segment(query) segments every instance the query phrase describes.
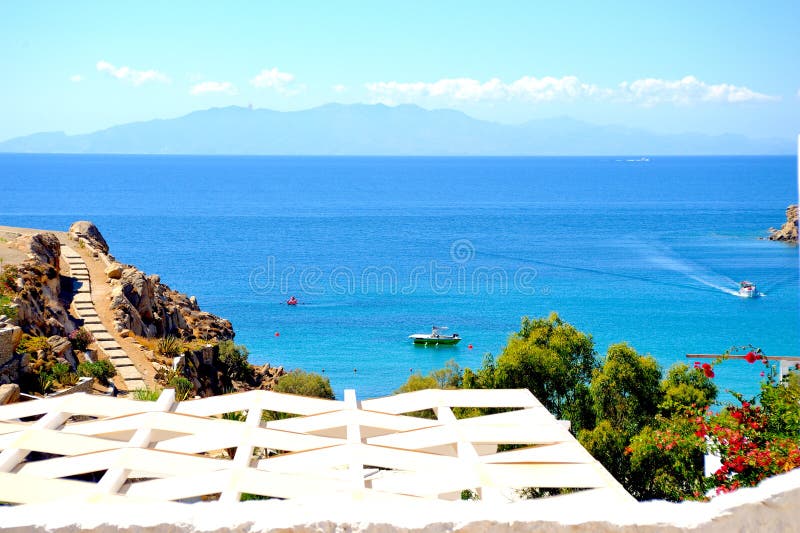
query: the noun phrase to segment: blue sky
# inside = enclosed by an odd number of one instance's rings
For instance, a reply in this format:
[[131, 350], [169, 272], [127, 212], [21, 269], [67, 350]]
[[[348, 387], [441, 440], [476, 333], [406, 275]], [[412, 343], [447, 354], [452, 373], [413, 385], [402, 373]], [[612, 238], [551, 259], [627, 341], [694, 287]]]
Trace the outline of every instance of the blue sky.
[[413, 1], [395, 2], [24, 2], [0, 0], [0, 140], [41, 131], [87, 132], [130, 121], [169, 118], [207, 107], [240, 105], [295, 111], [327, 103], [415, 103], [427, 108], [455, 108], [482, 119], [511, 123], [566, 115], [593, 123], [640, 127], [659, 132], [743, 133], [755, 137], [791, 137], [800, 131], [800, 1], [744, 2], [534, 2]]

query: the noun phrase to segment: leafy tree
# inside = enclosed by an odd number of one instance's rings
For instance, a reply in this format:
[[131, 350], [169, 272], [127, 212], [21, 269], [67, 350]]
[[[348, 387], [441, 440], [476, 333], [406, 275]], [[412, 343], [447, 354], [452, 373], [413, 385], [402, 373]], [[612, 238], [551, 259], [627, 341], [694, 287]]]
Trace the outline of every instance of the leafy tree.
[[420, 390], [440, 388], [439, 384], [435, 378], [429, 374], [430, 375], [423, 375], [419, 372], [413, 373], [415, 374], [410, 375], [406, 382], [398, 388], [395, 392], [397, 394], [417, 391]]
[[630, 446], [625, 450], [630, 458], [630, 470], [627, 487], [629, 491], [640, 500], [663, 499], [674, 501], [703, 498], [706, 491], [706, 482], [704, 478], [705, 441], [696, 435], [696, 428], [691, 418], [678, 415], [668, 419], [659, 415], [653, 427], [647, 426], [631, 440]]
[[273, 390], [277, 392], [329, 399], [335, 399], [335, 397], [328, 378], [316, 373], [306, 372], [298, 369], [286, 374], [279, 379]]
[[799, 439], [800, 433], [800, 375], [792, 371], [780, 382], [776, 383], [771, 380], [765, 380], [761, 386], [760, 402], [766, 418], [766, 426], [765, 430], [775, 437]]
[[450, 359], [444, 368], [435, 370], [428, 375], [438, 383], [436, 388], [447, 389], [455, 389], [462, 388], [463, 380], [463, 371], [454, 359]]
[[650, 356], [641, 356], [625, 342], [610, 346], [602, 366], [594, 371], [589, 390], [597, 426], [593, 429], [584, 429], [578, 433], [578, 440], [634, 496], [638, 496], [639, 480], [631, 468], [631, 459], [627, 451], [633, 437], [654, 420], [662, 396], [660, 383], [661, 371], [656, 361]]
[[588, 385], [597, 366], [592, 337], [579, 331], [573, 326], [561, 320], [555, 312], [547, 318], [530, 319], [524, 316], [520, 332], [513, 335], [497, 360], [492, 377], [487, 369], [481, 369], [485, 373], [479, 381], [490, 382], [497, 388], [528, 388], [556, 418], [570, 418], [574, 432], [592, 425], [588, 389]]
[[655, 417], [662, 396], [660, 384], [661, 371], [657, 362], [650, 356], [642, 356], [626, 343], [620, 343], [609, 347], [603, 366], [595, 372], [591, 382], [591, 396], [598, 421], [607, 420], [617, 429], [634, 434]]
[[629, 490], [630, 460], [625, 452], [630, 440], [630, 435], [614, 426], [610, 420], [601, 420], [593, 430], [582, 430], [578, 436], [580, 442], [594, 458], [598, 460], [611, 474], [616, 479]]
[[667, 376], [661, 383], [663, 398], [658, 408], [662, 415], [668, 417], [698, 408], [704, 408], [713, 404], [717, 397], [718, 390], [713, 381], [697, 368], [691, 369], [685, 364], [676, 364], [669, 369]]

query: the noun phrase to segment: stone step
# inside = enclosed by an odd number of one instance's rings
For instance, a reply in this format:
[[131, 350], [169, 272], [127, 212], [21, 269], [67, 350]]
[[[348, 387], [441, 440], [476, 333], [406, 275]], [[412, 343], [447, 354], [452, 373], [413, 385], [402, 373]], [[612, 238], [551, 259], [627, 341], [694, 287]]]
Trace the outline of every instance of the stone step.
[[76, 294], [73, 298], [73, 302], [77, 304], [83, 303], [87, 303], [92, 305], [93, 307], [91, 296], [90, 294], [86, 294], [82, 293], [80, 294]]
[[92, 307], [88, 308], [82, 308], [84, 309], [78, 308], [77, 310], [81, 315], [84, 318], [89, 318], [98, 319], [99, 321], [99, 316], [95, 309]]
[[125, 382], [129, 392], [134, 390], [147, 389], [146, 385], [143, 380], [139, 379], [132, 379], [130, 380], [125, 380]]
[[143, 377], [139, 371], [133, 366], [123, 366], [117, 368], [117, 372], [126, 382], [126, 383], [130, 380], [138, 380], [143, 381]]
[[113, 346], [109, 346], [102, 349], [107, 353], [112, 354], [119, 354], [126, 355], [125, 351], [122, 347], [117, 344], [117, 345]]
[[118, 357], [114, 358], [108, 358], [116, 368], [130, 367], [134, 366], [133, 362], [127, 357]]

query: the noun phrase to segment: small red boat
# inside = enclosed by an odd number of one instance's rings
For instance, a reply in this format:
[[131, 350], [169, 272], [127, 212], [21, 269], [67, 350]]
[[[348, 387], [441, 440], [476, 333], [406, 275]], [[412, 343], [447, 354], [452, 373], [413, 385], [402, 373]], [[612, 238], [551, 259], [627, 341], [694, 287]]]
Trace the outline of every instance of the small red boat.
[[296, 305], [298, 304], [298, 300], [293, 296], [285, 302], [288, 305]]

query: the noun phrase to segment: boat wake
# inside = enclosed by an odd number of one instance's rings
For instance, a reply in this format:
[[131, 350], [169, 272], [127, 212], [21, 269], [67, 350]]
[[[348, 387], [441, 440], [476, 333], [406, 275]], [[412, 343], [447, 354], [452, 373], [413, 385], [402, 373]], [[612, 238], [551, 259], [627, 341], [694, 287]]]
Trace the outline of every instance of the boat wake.
[[742, 297], [738, 290], [731, 288], [738, 285], [736, 281], [729, 277], [713, 271], [707, 268], [687, 260], [679, 258], [668, 248], [664, 246], [657, 247], [653, 247], [652, 253], [648, 255], [647, 260], [651, 263], [663, 269], [672, 271], [683, 274], [687, 277], [707, 287], [738, 297]]

